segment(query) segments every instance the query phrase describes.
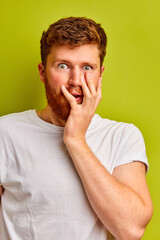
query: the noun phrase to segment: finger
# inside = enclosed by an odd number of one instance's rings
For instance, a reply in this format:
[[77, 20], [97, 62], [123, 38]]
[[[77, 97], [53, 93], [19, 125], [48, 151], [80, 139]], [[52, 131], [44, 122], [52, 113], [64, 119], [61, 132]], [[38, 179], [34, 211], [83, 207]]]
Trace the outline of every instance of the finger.
[[93, 101], [92, 99], [90, 107], [92, 110], [92, 111], [96, 111], [97, 108], [101, 99], [101, 94], [102, 96], [101, 92], [102, 86], [102, 78], [100, 77], [98, 81], [97, 90], [96, 88], [96, 93], [95, 97], [92, 97]]
[[62, 92], [70, 104], [71, 108], [73, 108], [77, 106], [76, 100], [68, 91], [64, 85], [63, 84], [61, 88]]
[[81, 80], [83, 93], [84, 97], [90, 96], [90, 91], [87, 85], [87, 83], [84, 77], [84, 75], [81, 75]]
[[102, 97], [102, 77], [100, 77], [99, 80], [97, 88], [97, 92], [96, 105], [95, 103], [96, 107], [96, 109]]
[[90, 77], [90, 74], [88, 73], [86, 73], [85, 78], [89, 89], [91, 94], [92, 94], [92, 96], [96, 97], [97, 95], [97, 94], [94, 82], [93, 81]]
[[84, 76], [85, 75], [81, 76], [81, 85], [83, 93], [83, 101], [82, 105], [84, 108], [89, 110], [91, 107], [93, 100], [93, 98], [89, 89], [86, 81], [84, 77]]
[[99, 95], [100, 94], [101, 96], [102, 90], [102, 77], [100, 75], [97, 88], [97, 94]]

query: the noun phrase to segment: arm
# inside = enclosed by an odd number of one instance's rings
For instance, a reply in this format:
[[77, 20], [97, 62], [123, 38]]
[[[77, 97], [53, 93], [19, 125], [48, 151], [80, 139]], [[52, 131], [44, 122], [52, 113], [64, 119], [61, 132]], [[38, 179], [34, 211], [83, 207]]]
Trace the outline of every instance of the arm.
[[152, 205], [145, 178], [145, 166], [141, 163], [136, 162], [124, 165], [116, 168], [113, 173], [113, 176], [108, 172], [85, 144], [69, 143], [67, 146], [73, 161], [80, 176], [84, 186], [86, 193], [91, 204], [94, 210], [100, 219], [106, 227], [118, 240], [123, 239], [130, 239], [128, 240], [137, 239], [141, 239], [144, 232], [145, 228], [149, 221], [151, 217], [152, 213]]
[[113, 175], [109, 173], [92, 152], [85, 140], [85, 133], [94, 113], [100, 98], [100, 94], [101, 84], [99, 83], [96, 95], [92, 82], [86, 78], [87, 84], [82, 80], [82, 86], [85, 97], [81, 106], [76, 105], [74, 98], [64, 89], [63, 90], [64, 94], [70, 103], [71, 107], [71, 112], [65, 127], [64, 136], [64, 141], [81, 179], [88, 198], [93, 208], [97, 215], [109, 231], [119, 240], [127, 239], [132, 240], [136, 240], [141, 239], [146, 226], [150, 219], [152, 214], [152, 205], [145, 178], [145, 167], [143, 163], [136, 162], [128, 164], [115, 168]]

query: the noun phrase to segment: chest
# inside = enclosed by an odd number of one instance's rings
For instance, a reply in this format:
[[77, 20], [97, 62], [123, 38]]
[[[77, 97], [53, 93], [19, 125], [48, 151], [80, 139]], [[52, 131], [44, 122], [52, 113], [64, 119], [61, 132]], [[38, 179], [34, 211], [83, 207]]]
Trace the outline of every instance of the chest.
[[[63, 142], [63, 135], [57, 134], [59, 135], [46, 134], [42, 135], [31, 135], [29, 132], [24, 138], [18, 137], [12, 141], [8, 150], [9, 153], [8, 158], [4, 165], [5, 172], [4, 177], [4, 187], [11, 195], [19, 201], [34, 202], [34, 204], [47, 202], [53, 202], [54, 198], [58, 203], [59, 199], [65, 202], [69, 201], [74, 198], [81, 199], [81, 196], [86, 197], [86, 195], [82, 183], [71, 158]], [[94, 153], [108, 171], [112, 170], [116, 157], [114, 148], [119, 145], [113, 143], [115, 139], [111, 139], [102, 133], [100, 134], [88, 134], [87, 139], [88, 144]]]

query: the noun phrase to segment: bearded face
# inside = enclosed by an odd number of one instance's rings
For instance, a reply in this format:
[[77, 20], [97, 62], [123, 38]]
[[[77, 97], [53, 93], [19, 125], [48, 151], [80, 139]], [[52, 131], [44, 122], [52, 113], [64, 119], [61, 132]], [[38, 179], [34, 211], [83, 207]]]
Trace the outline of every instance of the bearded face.
[[81, 76], [84, 76], [85, 80], [87, 75], [91, 78], [95, 87], [97, 87], [100, 74], [104, 71], [100, 67], [99, 49], [98, 49], [97, 45], [93, 44], [87, 44], [85, 45], [79, 46], [72, 48], [66, 45], [62, 46], [53, 45], [51, 50], [47, 57], [47, 62], [45, 68], [42, 63], [39, 64], [39, 68], [40, 76], [42, 81], [45, 85], [47, 101], [49, 106], [52, 111], [52, 119], [56, 118], [56, 121], [63, 120], [59, 122], [67, 121], [71, 110], [70, 104], [63, 94], [61, 90], [61, 86], [64, 85], [68, 91], [75, 99], [77, 104], [83, 104], [83, 93], [82, 89]]
[[[49, 106], [51, 107], [52, 111], [58, 118], [62, 120], [67, 121], [68, 117], [70, 113], [70, 105], [68, 101], [63, 94], [61, 90], [62, 89], [56, 89], [51, 87], [48, 80], [47, 76], [45, 74], [45, 88], [47, 101]], [[71, 94], [76, 91], [77, 92], [81, 95], [82, 95], [82, 91], [81, 87], [68, 86], [67, 89]], [[81, 100], [80, 105], [82, 102]]]
[[51, 108], [54, 114], [61, 119], [66, 121], [69, 115], [70, 111], [70, 105], [69, 103], [64, 96], [61, 91], [61, 90], [52, 89], [48, 81], [47, 76], [45, 76], [45, 86], [46, 96], [48, 104]]

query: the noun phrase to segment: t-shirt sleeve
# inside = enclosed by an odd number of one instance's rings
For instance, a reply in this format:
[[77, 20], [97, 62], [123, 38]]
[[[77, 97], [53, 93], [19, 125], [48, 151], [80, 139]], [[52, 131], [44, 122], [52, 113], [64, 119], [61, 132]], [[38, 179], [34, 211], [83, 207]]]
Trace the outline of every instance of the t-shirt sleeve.
[[3, 177], [2, 178], [3, 171], [3, 162], [5, 157], [3, 156], [5, 156], [4, 143], [4, 139], [1, 126], [0, 127], [0, 186], [3, 185], [3, 179], [2, 181]]
[[115, 167], [119, 166], [123, 164], [129, 163], [135, 161], [139, 161], [145, 163], [147, 170], [147, 172], [149, 167], [148, 160], [146, 154], [146, 150], [144, 140], [142, 135], [140, 131], [137, 127], [132, 124], [129, 124], [127, 128], [125, 130], [123, 134], [124, 134], [120, 152], [115, 164]]

